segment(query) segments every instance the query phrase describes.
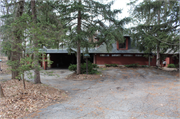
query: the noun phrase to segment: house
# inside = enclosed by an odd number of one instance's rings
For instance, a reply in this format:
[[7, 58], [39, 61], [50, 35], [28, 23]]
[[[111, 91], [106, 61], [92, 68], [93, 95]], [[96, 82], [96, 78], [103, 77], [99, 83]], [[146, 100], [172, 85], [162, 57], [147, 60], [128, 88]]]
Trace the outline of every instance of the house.
[[[102, 44], [98, 47], [89, 50], [90, 57], [89, 60], [90, 61], [95, 64], [101, 65], [108, 64], [114, 64], [122, 65], [138, 63], [140, 65], [147, 65], [156, 66], [156, 57], [155, 55], [145, 54], [144, 52], [140, 52], [137, 48], [133, 47], [132, 48], [130, 36], [126, 35], [125, 37], [124, 35], [125, 41], [124, 43], [119, 43], [117, 40], [117, 42], [113, 44], [113, 48], [109, 51], [107, 51], [106, 46], [104, 43]], [[67, 49], [46, 49], [44, 59], [47, 59], [47, 55], [53, 63], [51, 64], [51, 68], [66, 68], [71, 64], [76, 64], [76, 55], [75, 53], [69, 54], [68, 53]], [[166, 66], [169, 64], [173, 63], [177, 64], [179, 63], [179, 59], [177, 57], [173, 57], [173, 53], [164, 53], [166, 54], [161, 54], [161, 56], [166, 56]], [[44, 69], [47, 69], [47, 62], [42, 62], [42, 67], [43, 65]], [[82, 63], [84, 60], [82, 55], [81, 59]], [[144, 57], [144, 55], [148, 56], [152, 56], [150, 57]]]

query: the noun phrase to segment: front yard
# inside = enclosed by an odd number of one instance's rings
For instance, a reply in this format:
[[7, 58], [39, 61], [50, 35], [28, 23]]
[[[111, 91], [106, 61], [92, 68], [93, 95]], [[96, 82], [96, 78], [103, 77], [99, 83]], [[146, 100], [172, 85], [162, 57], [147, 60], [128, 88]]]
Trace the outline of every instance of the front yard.
[[[86, 75], [84, 74], [76, 76], [71, 72], [67, 70], [52, 70], [54, 73], [59, 75], [59, 77], [55, 76], [45, 76], [41, 75], [42, 83], [37, 85], [27, 82], [27, 88], [25, 91], [21, 81], [12, 80], [0, 82], [3, 86], [6, 98], [1, 99], [0, 108], [0, 112], [1, 118], [5, 117], [10, 118], [16, 117], [33, 118], [41, 118], [39, 119], [50, 118], [54, 119], [57, 118], [64, 119], [87, 118], [99, 119], [100, 118], [106, 119], [115, 118], [145, 118], [149, 119], [156, 118], [162, 119], [169, 118], [180, 118], [180, 106], [178, 102], [180, 101], [180, 82], [178, 77], [179, 73], [176, 71], [170, 72], [157, 69], [153, 68], [122, 68], [118, 67], [114, 68], [112, 67], [106, 68], [104, 67], [99, 69], [102, 73], [95, 75]], [[25, 78], [29, 81], [34, 81], [31, 79]], [[48, 70], [44, 72], [48, 72]]]

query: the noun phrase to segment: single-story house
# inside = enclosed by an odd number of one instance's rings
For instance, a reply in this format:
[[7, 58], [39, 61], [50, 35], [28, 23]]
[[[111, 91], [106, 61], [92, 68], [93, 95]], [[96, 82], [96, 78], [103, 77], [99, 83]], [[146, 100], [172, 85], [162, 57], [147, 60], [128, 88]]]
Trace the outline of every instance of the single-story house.
[[[133, 47], [132, 48], [130, 36], [124, 36], [126, 40], [124, 41], [126, 42], [122, 43], [117, 42], [113, 44], [113, 48], [108, 52], [104, 43], [100, 45], [101, 46], [89, 50], [90, 57], [89, 60], [90, 61], [95, 64], [101, 65], [108, 64], [115, 64], [122, 65], [138, 63], [140, 65], [149, 65], [149, 62], [151, 66], [156, 66], [156, 55], [145, 54], [144, 52], [140, 52], [137, 48]], [[66, 68], [71, 64], [76, 64], [76, 54], [73, 53], [69, 55], [67, 49], [45, 49], [45, 54], [44, 59], [47, 59], [47, 54], [52, 62], [53, 60], [53, 62], [50, 67], [53, 68]], [[164, 53], [166, 54], [161, 54], [161, 56], [165, 55], [166, 57], [166, 66], [169, 64], [173, 63], [174, 64], [178, 64], [179, 62], [179, 58], [178, 53], [176, 53], [178, 57], [173, 57], [174, 55], [174, 53]], [[47, 62], [42, 62], [42, 67], [43, 65], [44, 69], [47, 69]], [[144, 55], [150, 56], [152, 57], [144, 57]], [[84, 60], [82, 55], [82, 57], [82, 63]]]

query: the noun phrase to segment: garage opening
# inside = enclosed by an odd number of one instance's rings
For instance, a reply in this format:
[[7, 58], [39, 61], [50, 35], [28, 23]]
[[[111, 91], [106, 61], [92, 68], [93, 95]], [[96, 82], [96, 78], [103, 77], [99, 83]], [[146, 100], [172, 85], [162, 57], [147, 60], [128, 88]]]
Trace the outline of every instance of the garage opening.
[[70, 64], [76, 64], [76, 58], [75, 54], [50, 54], [50, 60], [52, 61], [51, 68], [63, 69], [67, 69], [68, 68]]
[[[71, 54], [63, 53], [59, 54], [61, 53], [52, 53], [54, 54], [49, 54], [50, 60], [52, 61], [52, 65], [51, 63], [50, 68], [57, 69], [67, 69], [70, 65], [71, 64], [75, 64], [77, 63], [77, 59], [75, 54]], [[90, 58], [88, 60], [93, 63], [93, 54], [90, 54]], [[84, 63], [85, 62], [85, 58], [84, 60], [82, 55], [81, 58], [81, 63]]]

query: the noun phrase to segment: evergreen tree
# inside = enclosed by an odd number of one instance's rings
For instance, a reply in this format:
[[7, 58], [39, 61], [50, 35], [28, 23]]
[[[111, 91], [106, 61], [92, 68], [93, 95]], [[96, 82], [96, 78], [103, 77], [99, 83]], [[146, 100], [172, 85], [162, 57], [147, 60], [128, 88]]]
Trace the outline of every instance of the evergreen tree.
[[[57, 5], [52, 1], [37, 1], [35, 5], [33, 0], [32, 8], [31, 5], [31, 1], [25, 1], [24, 4], [24, 8], [23, 13], [20, 17], [16, 17], [16, 6], [22, 2], [22, 0], [19, 3], [13, 0], [10, 2], [4, 2], [4, 7], [7, 12], [5, 11], [1, 17], [3, 19], [1, 19], [3, 23], [0, 29], [1, 31], [3, 42], [2, 41], [3, 52], [4, 52], [10, 56], [10, 58], [16, 56], [11, 52], [16, 52], [20, 54], [18, 58], [22, 60], [11, 61], [10, 59], [9, 64], [11, 66], [12, 66], [11, 70], [18, 73], [17, 77], [19, 78], [24, 72], [28, 70], [35, 69], [35, 72], [39, 72], [40, 68], [39, 67], [39, 63], [38, 63], [41, 59], [40, 54], [41, 56], [43, 52], [39, 52], [39, 50], [44, 47], [42, 46], [51, 47], [59, 47], [54, 43], [60, 42], [62, 33], [63, 33], [62, 26], [61, 28], [62, 25], [55, 12], [53, 11], [55, 10]], [[40, 77], [39, 73], [35, 73], [35, 83], [40, 83]], [[16, 36], [19, 36], [21, 43], [20, 41], [17, 45], [16, 43]], [[31, 54], [31, 56], [35, 56], [33, 60], [31, 57], [27, 57], [27, 53]], [[14, 45], [17, 46], [16, 49], [11, 47], [14, 47]], [[37, 9], [36, 11], [34, 8], [35, 6]], [[18, 67], [15, 68], [15, 66], [18, 66]], [[18, 62], [18, 65], [17, 64], [16, 62]]]
[[[39, 63], [39, 55], [38, 50], [39, 50], [38, 47], [38, 40], [35, 33], [34, 35], [33, 33], [33, 37], [34, 47], [38, 49], [36, 49], [35, 48], [34, 57], [34, 68], [35, 66], [34, 72], [35, 76], [34, 74], [34, 82], [37, 83], [41, 83], [40, 78]], [[35, 0], [31, 0], [31, 3], [32, 17], [34, 25], [33, 27], [35, 28], [36, 26], [37, 17], [36, 14], [36, 7]]]
[[[142, 51], [146, 53], [155, 52], [157, 55], [157, 60], [156, 65], [160, 67], [160, 54], [166, 52], [170, 49], [175, 52], [178, 50], [178, 44], [179, 40], [178, 36], [176, 32], [178, 27], [180, 26], [179, 19], [179, 5], [177, 1], [163, 0], [144, 0], [144, 1], [135, 6], [132, 13], [132, 16], [134, 19], [138, 24], [136, 27], [132, 27], [131, 30], [131, 36], [135, 45], [136, 42], [137, 47]], [[130, 5], [134, 6], [135, 2], [132, 2], [131, 1]]]
[[[68, 40], [67, 44], [69, 48], [77, 48], [77, 74], [80, 74], [81, 53], [81, 48], [89, 47], [94, 45], [98, 43], [99, 44], [103, 42], [108, 43], [107, 47], [110, 48], [112, 43], [112, 40], [123, 40], [123, 26], [125, 22], [129, 21], [128, 17], [120, 21], [116, 19], [116, 17], [120, 12], [121, 14], [121, 10], [111, 10], [111, 6], [113, 2], [107, 4], [103, 4], [94, 0], [68, 0], [66, 1], [62, 0], [60, 1], [56, 1], [59, 6], [58, 12], [61, 20], [65, 22], [65, 27], [68, 28], [66, 40]], [[89, 40], [89, 39], [93, 39], [93, 37], [98, 29], [99, 33], [100, 31], [99, 40], [97, 43], [94, 43], [93, 40]], [[104, 22], [105, 23], [106, 23], [109, 22], [114, 25], [110, 26], [112, 27], [106, 27], [108, 28], [102, 27]]]
[[[4, 36], [12, 42], [6, 42], [4, 45], [8, 47], [10, 52], [9, 51], [10, 56], [9, 59], [10, 59], [12, 63], [10, 65], [12, 68], [12, 79], [19, 79], [19, 71], [15, 69], [18, 69], [20, 64], [21, 51], [20, 48], [21, 50], [22, 36], [23, 38], [22, 30], [23, 28], [16, 25], [14, 25], [10, 30], [7, 26], [3, 27], [5, 32], [4, 33], [6, 34], [7, 31], [9, 31], [9, 35], [5, 35], [3, 33], [3, 38]], [[4, 11], [5, 16], [2, 17], [5, 17], [5, 24], [6, 22], [9, 26], [10, 24], [10, 22], [17, 23], [18, 23], [21, 18], [23, 14], [24, 8], [24, 0], [20, 0], [18, 1], [14, 1], [10, 3], [8, 1], [4, 1], [4, 5], [7, 7], [6, 12]], [[11, 9], [10, 10], [11, 6], [14, 10], [15, 11], [10, 11]]]

